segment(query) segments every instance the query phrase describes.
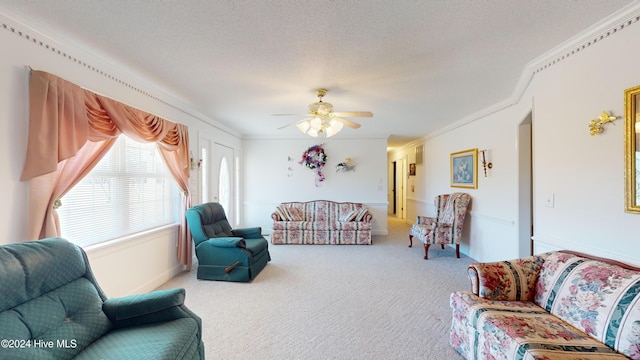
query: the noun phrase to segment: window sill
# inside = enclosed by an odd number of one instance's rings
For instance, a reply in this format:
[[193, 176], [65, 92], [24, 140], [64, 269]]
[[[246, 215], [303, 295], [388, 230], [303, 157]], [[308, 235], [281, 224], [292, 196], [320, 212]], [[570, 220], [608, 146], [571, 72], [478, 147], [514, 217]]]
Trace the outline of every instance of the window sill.
[[95, 244], [81, 246], [87, 254], [113, 250], [117, 250], [128, 247], [137, 245], [137, 244], [152, 240], [165, 234], [167, 235], [178, 230], [180, 225], [176, 223], [163, 226], [129, 235]]

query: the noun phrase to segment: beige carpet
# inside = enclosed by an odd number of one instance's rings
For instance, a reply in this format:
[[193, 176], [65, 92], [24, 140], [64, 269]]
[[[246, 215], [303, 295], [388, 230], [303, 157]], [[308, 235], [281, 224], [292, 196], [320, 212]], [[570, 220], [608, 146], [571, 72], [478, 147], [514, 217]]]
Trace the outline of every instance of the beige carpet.
[[186, 291], [186, 305], [203, 319], [203, 337], [207, 359], [449, 359], [462, 359], [448, 343], [451, 314], [448, 302], [450, 293], [457, 290], [470, 288], [465, 268], [472, 260], [463, 256], [456, 260], [454, 249], [431, 247], [428, 261], [423, 260], [423, 249], [420, 243], [408, 249], [408, 232], [410, 225], [389, 217], [389, 236], [374, 236], [372, 245], [270, 245], [271, 261], [252, 283], [237, 283], [195, 280], [195, 271], [182, 273], [159, 288], [185, 287]]

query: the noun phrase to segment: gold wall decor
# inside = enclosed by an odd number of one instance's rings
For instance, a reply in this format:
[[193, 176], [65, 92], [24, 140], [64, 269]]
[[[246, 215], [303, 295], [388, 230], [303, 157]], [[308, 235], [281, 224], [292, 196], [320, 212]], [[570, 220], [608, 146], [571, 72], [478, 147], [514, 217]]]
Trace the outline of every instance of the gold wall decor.
[[480, 150], [478, 151], [482, 153], [482, 162], [484, 173], [484, 177], [487, 177], [487, 169], [492, 169], [493, 165], [493, 163], [489, 161], [488, 163], [486, 160], [486, 155], [485, 155], [488, 150]]
[[617, 116], [613, 116], [609, 114], [604, 110], [601, 115], [597, 118], [589, 122], [589, 129], [591, 136], [596, 135], [604, 132], [604, 124], [612, 122], [618, 118]]
[[625, 211], [631, 213], [640, 213], [640, 173], [638, 167], [640, 160], [640, 145], [638, 141], [640, 136], [640, 86], [625, 90], [625, 147], [624, 155], [625, 169]]
[[476, 189], [478, 183], [477, 175], [478, 171], [477, 167], [477, 163], [478, 148], [451, 153], [450, 158], [450, 171], [451, 187], [468, 188]]

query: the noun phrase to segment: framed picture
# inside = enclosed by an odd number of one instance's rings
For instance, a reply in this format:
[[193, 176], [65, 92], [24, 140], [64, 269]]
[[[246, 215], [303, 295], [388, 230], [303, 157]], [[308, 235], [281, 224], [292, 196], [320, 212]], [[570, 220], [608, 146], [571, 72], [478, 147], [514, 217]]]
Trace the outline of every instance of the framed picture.
[[410, 163], [409, 166], [409, 176], [415, 176], [416, 174], [416, 164], [414, 163]]
[[453, 153], [450, 156], [450, 171], [451, 187], [468, 188], [477, 188], [477, 148]]

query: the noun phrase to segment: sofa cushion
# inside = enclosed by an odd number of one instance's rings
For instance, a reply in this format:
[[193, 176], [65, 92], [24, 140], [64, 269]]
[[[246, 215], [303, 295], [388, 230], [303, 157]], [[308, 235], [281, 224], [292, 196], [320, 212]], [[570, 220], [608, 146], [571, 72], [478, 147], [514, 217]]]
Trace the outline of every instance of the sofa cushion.
[[115, 330], [102, 337], [92, 344], [74, 359], [82, 360], [87, 359], [95, 359], [142, 360], [147, 359], [152, 360], [167, 360], [195, 358], [198, 351], [198, 325], [194, 319], [183, 318], [167, 322], [157, 323]]
[[487, 311], [483, 315], [478, 325], [480, 343], [486, 344], [480, 351], [480, 358], [509, 359], [574, 359], [587, 360], [626, 359], [626, 357], [557, 317], [549, 313], [517, 313], [501, 311]]
[[274, 222], [273, 227], [274, 230], [303, 230], [326, 231], [333, 229], [328, 224], [323, 222], [301, 221], [284, 221], [280, 222]]
[[469, 292], [462, 291], [451, 294], [450, 303], [453, 313], [452, 328], [450, 334], [451, 345], [468, 359], [614, 359], [624, 359], [625, 357], [579, 330], [531, 302], [523, 301], [508, 301], [490, 300], [479, 297]]
[[[548, 311], [611, 347], [626, 354], [637, 352], [640, 359], [640, 311], [640, 272], [622, 267], [615, 264], [591, 259], [568, 253], [557, 252], [549, 255], [542, 267], [537, 286], [535, 301]], [[638, 327], [634, 336], [634, 326]]]
[[351, 221], [347, 222], [337, 222], [335, 225], [335, 229], [338, 230], [371, 230], [372, 226], [373, 225], [369, 222], [364, 222]]

